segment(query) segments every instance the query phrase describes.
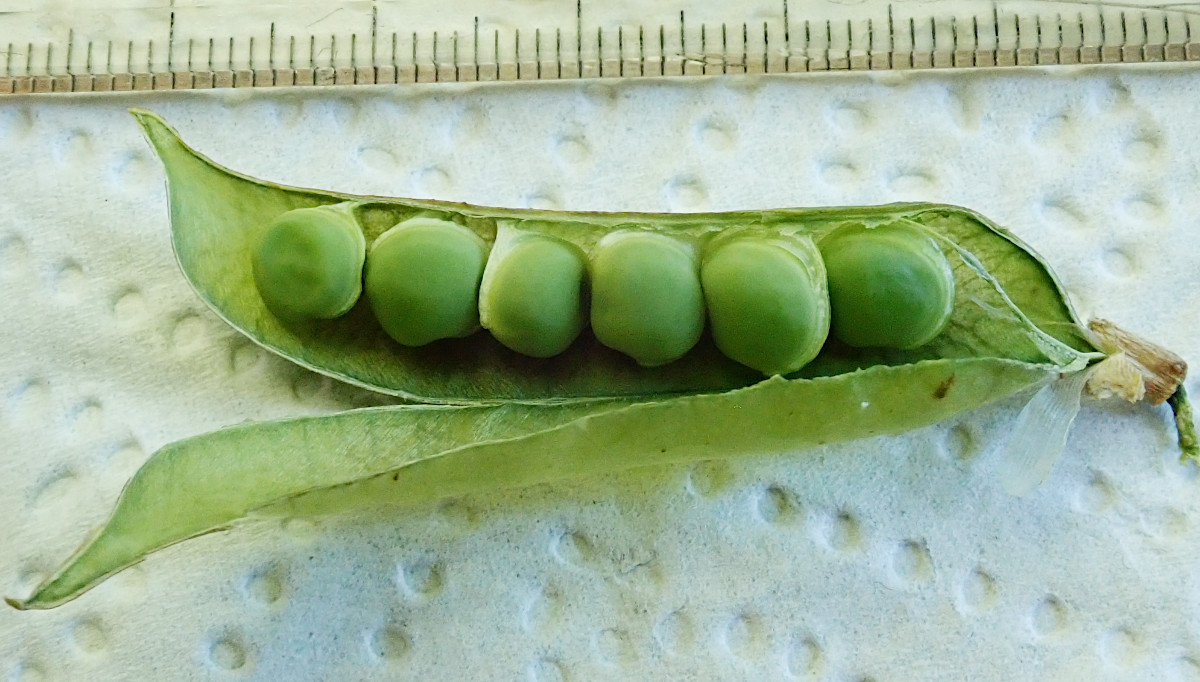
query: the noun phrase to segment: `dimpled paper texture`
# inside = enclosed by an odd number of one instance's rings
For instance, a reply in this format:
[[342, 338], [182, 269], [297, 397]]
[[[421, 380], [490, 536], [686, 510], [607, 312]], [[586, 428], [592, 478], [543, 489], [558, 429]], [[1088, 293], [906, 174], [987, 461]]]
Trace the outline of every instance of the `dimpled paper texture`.
[[[0, 609], [0, 673], [9, 680], [446, 679], [540, 680], [1200, 680], [1200, 485], [1193, 467], [1179, 465], [1168, 409], [1086, 402], [1048, 484], [1021, 500], [1004, 494], [995, 472], [1000, 449], [1027, 395], [908, 434], [809, 450], [644, 470], [313, 520], [266, 521], [170, 547], [61, 608], [41, 613]], [[172, 260], [162, 171], [126, 108], [141, 105], [161, 113], [198, 150], [237, 170], [274, 181], [350, 192], [454, 200], [487, 205], [584, 210], [686, 211], [930, 201], [964, 204], [1010, 228], [1054, 266], [1083, 315], [1103, 315], [1198, 362], [1200, 159], [1194, 70], [1106, 70], [447, 86], [0, 99], [0, 482], [0, 588], [22, 597], [104, 519], [124, 483], [158, 446], [223, 426], [383, 403], [385, 399], [305, 371], [251, 344], [203, 306]]]

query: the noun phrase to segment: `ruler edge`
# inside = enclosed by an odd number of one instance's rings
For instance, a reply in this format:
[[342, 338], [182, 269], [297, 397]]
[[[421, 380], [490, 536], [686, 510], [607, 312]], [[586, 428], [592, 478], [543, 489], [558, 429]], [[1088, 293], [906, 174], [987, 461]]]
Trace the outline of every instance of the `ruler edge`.
[[[736, 70], [710, 71], [681, 65], [680, 72], [648, 72], [645, 68], [632, 72], [609, 73], [598, 60], [571, 75], [520, 77], [519, 65], [479, 64], [486, 77], [449, 79], [419, 74], [419, 69], [409, 69], [407, 75], [390, 66], [304, 69], [269, 69], [203, 72], [144, 72], [105, 74], [37, 76], [0, 76], [0, 97], [13, 98], [30, 95], [178, 92], [241, 89], [298, 89], [331, 87], [433, 84], [467, 84], [637, 80], [711, 78], [746, 75], [788, 76], [821, 74], [937, 72], [981, 72], [1013, 69], [1043, 71], [1072, 67], [1177, 67], [1200, 63], [1200, 44], [1164, 46], [1161, 56], [1151, 59], [1105, 58], [1100, 48], [1091, 48], [1095, 53], [1051, 60], [1033, 48], [946, 53], [871, 53], [830, 60], [815, 68], [799, 59], [771, 60]], [[426, 70], [437, 75], [437, 67]], [[793, 66], [799, 61], [805, 68]]]
[[[12, 74], [12, 42], [4, 73], [0, 77], [0, 95], [19, 95], [115, 92], [180, 91], [221, 89], [486, 82], [599, 80], [763, 74], [807, 74], [835, 72], [898, 72], [914, 70], [953, 70], [1016, 67], [1096, 66], [1200, 62], [1200, 43], [1193, 40], [1191, 12], [1158, 6], [1137, 8], [1142, 30], [1131, 39], [1126, 8], [1118, 8], [1121, 43], [1109, 43], [1104, 6], [1097, 10], [1099, 44], [1088, 42], [1083, 13], [1078, 13], [1078, 45], [1067, 45], [1062, 14], [1057, 15], [1057, 43], [1044, 45], [1042, 15], [1022, 16], [1015, 12], [1005, 16], [1004, 25], [1016, 31], [1015, 47], [1001, 47], [1001, 17], [999, 3], [992, 1], [992, 31], [980, 34], [977, 14], [972, 17], [971, 45], [960, 48], [957, 16], [941, 17], [951, 35], [952, 46], [937, 47], [937, 15], [927, 18], [932, 42], [928, 50], [916, 50], [916, 24], [909, 18], [908, 49], [899, 49], [893, 24], [893, 3], [887, 3], [887, 50], [876, 49], [871, 19], [866, 20], [868, 49], [854, 48], [854, 32], [847, 22], [848, 47], [833, 50], [831, 42], [813, 56], [808, 37], [809, 21], [804, 20], [804, 49], [794, 51], [789, 36], [788, 0], [781, 0], [784, 50], [768, 50], [767, 21], [763, 21], [763, 51], [748, 52], [744, 24], [742, 53], [703, 51], [704, 22], [700, 24], [701, 53], [687, 51], [684, 13], [680, 11], [680, 51], [655, 55], [627, 56], [622, 52], [608, 57], [598, 41], [597, 53], [584, 60], [581, 43], [576, 59], [534, 60], [522, 60], [518, 33], [515, 61], [478, 62], [478, 44], [473, 62], [458, 62], [457, 33], [453, 58], [442, 62], [437, 59], [437, 31], [433, 33], [434, 53], [428, 61], [417, 61], [414, 32], [413, 62], [396, 62], [394, 34], [391, 64], [375, 59], [375, 9], [372, 5], [371, 65], [357, 66], [352, 56], [349, 64], [278, 68], [254, 68], [253, 52], [244, 68], [213, 69], [210, 41], [208, 70], [194, 70], [189, 46], [187, 69], [172, 70], [169, 57], [164, 71], [155, 71], [150, 58], [144, 71], [112, 69], [111, 53], [107, 69], [95, 74], [91, 67], [91, 42], [87, 47], [87, 73], [75, 73], [69, 64], [74, 32], [68, 32], [66, 72], [25, 73]], [[1161, 16], [1163, 35], [1152, 43], [1147, 11]], [[1022, 44], [1022, 28], [1026, 24], [1037, 34], [1032, 46]], [[1172, 36], [1171, 17], [1182, 18], [1184, 36]], [[582, 34], [582, 0], [576, 0], [579, 38]], [[993, 47], [981, 47], [980, 36], [990, 37], [994, 31]], [[825, 20], [827, 37], [832, 42], [831, 21]], [[275, 43], [275, 23], [270, 30], [272, 55]], [[175, 29], [175, 9], [171, 9], [171, 36]], [[51, 43], [46, 44], [48, 65]]]

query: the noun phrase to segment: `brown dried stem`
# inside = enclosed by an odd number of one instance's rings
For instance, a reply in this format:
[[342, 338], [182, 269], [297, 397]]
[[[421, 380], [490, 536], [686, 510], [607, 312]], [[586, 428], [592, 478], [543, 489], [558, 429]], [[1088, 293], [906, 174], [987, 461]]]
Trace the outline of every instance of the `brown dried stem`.
[[[1174, 394], [1186, 376], [1187, 364], [1181, 357], [1164, 348], [1132, 334], [1103, 319], [1093, 319], [1087, 325], [1093, 336], [1093, 343], [1117, 361], [1111, 370], [1099, 371], [1088, 385], [1089, 392], [1099, 397], [1118, 395], [1132, 402], [1142, 398], [1153, 405], [1160, 405]], [[1132, 371], [1141, 379], [1141, 396], [1128, 382]]]
[[1087, 385], [1088, 392], [1097, 398], [1120, 397], [1132, 402], [1143, 399], [1155, 406], [1169, 400], [1175, 419], [1182, 458], [1200, 461], [1200, 451], [1190, 403], [1182, 383], [1187, 373], [1187, 363], [1173, 352], [1138, 337], [1105, 320], [1095, 319], [1088, 323], [1092, 343], [1110, 356], [1097, 366]]

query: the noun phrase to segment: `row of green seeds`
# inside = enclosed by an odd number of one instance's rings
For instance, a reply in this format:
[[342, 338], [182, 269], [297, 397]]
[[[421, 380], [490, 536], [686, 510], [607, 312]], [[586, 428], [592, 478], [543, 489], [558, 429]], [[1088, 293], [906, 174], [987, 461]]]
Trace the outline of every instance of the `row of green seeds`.
[[785, 374], [803, 367], [820, 352], [830, 331], [847, 346], [913, 348], [929, 342], [945, 328], [953, 309], [954, 279], [948, 260], [931, 237], [910, 224], [848, 225], [823, 238], [819, 247], [807, 236], [786, 231], [749, 228], [720, 234], [698, 249], [693, 243], [647, 229], [621, 229], [604, 236], [589, 253], [562, 239], [501, 223], [492, 247], [469, 228], [438, 217], [418, 216], [399, 223], [376, 239], [368, 250], [350, 204], [294, 210], [283, 215], [266, 230], [253, 255], [254, 279], [267, 307], [280, 318], [334, 318], [349, 312], [363, 292], [384, 331], [402, 345], [421, 346], [440, 339], [469, 336], [482, 326], [509, 349], [532, 357], [550, 357], [564, 352], [588, 324], [598, 341], [647, 366], [665, 365], [683, 356], [699, 341], [707, 319], [715, 343], [727, 357], [766, 374]]

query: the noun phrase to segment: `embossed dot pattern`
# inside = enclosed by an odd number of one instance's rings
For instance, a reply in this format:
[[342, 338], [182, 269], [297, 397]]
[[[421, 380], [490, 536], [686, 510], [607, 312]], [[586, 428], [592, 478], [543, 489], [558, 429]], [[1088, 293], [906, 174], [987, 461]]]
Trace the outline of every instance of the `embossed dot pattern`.
[[1035, 635], [1042, 638], [1051, 637], [1059, 634], [1068, 626], [1068, 613], [1066, 605], [1056, 596], [1048, 596], [1037, 603], [1030, 614], [1030, 627]]
[[755, 504], [756, 510], [763, 521], [773, 524], [788, 525], [794, 523], [801, 514], [801, 510], [798, 504], [787, 490], [777, 486], [769, 486], [755, 495]]
[[394, 624], [390, 624], [371, 631], [367, 636], [367, 646], [369, 654], [379, 660], [390, 663], [397, 663], [407, 655], [411, 646], [410, 638], [402, 627]]
[[965, 460], [974, 457], [978, 452], [980, 446], [977, 441], [977, 436], [967, 423], [957, 423], [947, 430], [943, 446], [945, 454], [952, 459]]
[[687, 491], [696, 497], [712, 497], [718, 495], [729, 488], [733, 482], [733, 476], [729, 464], [722, 460], [706, 460], [697, 463], [690, 468], [687, 478]]
[[266, 606], [279, 604], [285, 595], [286, 587], [286, 574], [282, 567], [271, 565], [256, 569], [245, 577], [243, 584], [243, 592], [249, 600], [260, 605]]
[[87, 655], [98, 655], [104, 652], [109, 646], [108, 638], [104, 624], [95, 618], [87, 618], [75, 624], [72, 629], [71, 636], [74, 644], [79, 651]]
[[[765, 453], [311, 519], [265, 519], [181, 544], [113, 578], [68, 607], [35, 615], [0, 607], [0, 679], [445, 679], [533, 680], [662, 679], [896, 680], [913, 678], [914, 651], [926, 665], [916, 676], [952, 679], [1200, 680], [1194, 623], [1200, 618], [1200, 500], [1194, 468], [1176, 465], [1165, 408], [1106, 406], [1086, 402], [1048, 484], [1025, 499], [1005, 496], [992, 472], [1022, 401], [1015, 398], [910, 434], [789, 453]], [[283, 183], [360, 193], [425, 197], [492, 205], [591, 210], [705, 211], [931, 200], [968, 206], [1008, 227], [1052, 263], [1081, 312], [1113, 319], [1200, 364], [1200, 343], [1187, 316], [1200, 307], [1200, 141], [1194, 133], [1194, 72], [1122, 69], [1109, 71], [935, 74], [663, 82], [389, 88], [0, 101], [0, 148], [22, 163], [0, 166], [0, 515], [0, 593], [22, 597], [102, 521], [129, 475], [166, 442], [235, 424], [386, 403], [386, 399], [295, 367], [250, 343], [202, 305], [180, 274], [171, 251], [162, 173], [125, 110], [134, 104], [162, 112], [201, 152], [240, 171]]]
[[442, 590], [444, 583], [444, 568], [440, 563], [426, 559], [420, 559], [401, 566], [398, 572], [398, 582], [403, 593], [410, 598], [419, 598], [432, 596]]
[[247, 653], [244, 646], [236, 635], [222, 635], [213, 641], [208, 650], [208, 657], [212, 666], [220, 670], [229, 671], [239, 671], [246, 667], [248, 660]]
[[696, 635], [694, 623], [685, 611], [675, 611], [667, 615], [654, 626], [653, 634], [655, 641], [664, 653], [673, 656], [690, 656], [694, 652]]
[[890, 568], [894, 582], [905, 586], [930, 580], [932, 573], [932, 560], [927, 549], [921, 541], [908, 540], [899, 544], [895, 549], [892, 556]]
[[991, 610], [996, 604], [999, 598], [997, 585], [994, 578], [983, 568], [977, 567], [969, 572], [962, 582], [960, 589], [960, 602], [963, 609], [973, 613], [981, 613]]
[[527, 678], [530, 682], [565, 682], [568, 678], [562, 666], [557, 662], [553, 660], [543, 658], [537, 660], [529, 666]]
[[563, 607], [562, 598], [556, 590], [550, 589], [540, 589], [528, 598], [521, 612], [521, 619], [522, 629], [532, 632], [545, 630], [556, 625], [562, 614]]
[[731, 619], [725, 626], [720, 634], [721, 643], [730, 655], [738, 659], [753, 660], [761, 656], [767, 647], [766, 635], [760, 618], [755, 613], [742, 613]]
[[785, 663], [787, 672], [794, 677], [813, 679], [817, 679], [823, 674], [824, 664], [822, 649], [815, 639], [806, 636], [797, 638], [788, 650]]

